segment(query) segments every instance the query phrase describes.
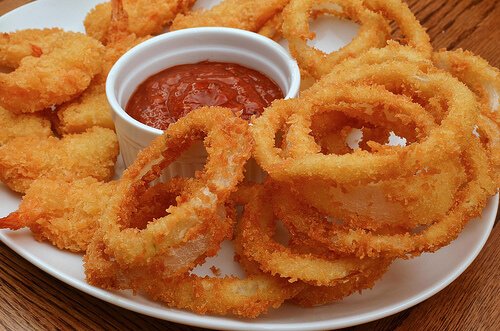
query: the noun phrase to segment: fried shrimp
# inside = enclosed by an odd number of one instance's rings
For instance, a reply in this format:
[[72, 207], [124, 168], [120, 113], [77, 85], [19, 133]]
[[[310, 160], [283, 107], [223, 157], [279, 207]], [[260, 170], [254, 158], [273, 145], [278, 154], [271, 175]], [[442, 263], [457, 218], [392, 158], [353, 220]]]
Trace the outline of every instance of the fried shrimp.
[[59, 133], [63, 135], [73, 133], [80, 133], [94, 126], [104, 127], [105, 128], [114, 129], [114, 124], [111, 115], [110, 110], [105, 91], [105, 84], [101, 83], [97, 83], [93, 81], [87, 90], [80, 96], [74, 100], [64, 104], [57, 108], [57, 123], [56, 128]]
[[[18, 210], [0, 219], [0, 228], [7, 228], [13, 230], [29, 227], [35, 238], [40, 241], [47, 241], [59, 248], [75, 252], [85, 252], [98, 226], [98, 220], [102, 214], [118, 184], [118, 181], [103, 182], [91, 177], [88, 177], [69, 182], [63, 179], [39, 179], [34, 181], [23, 198]], [[135, 214], [133, 226], [143, 228], [151, 220], [155, 218], [165, 216], [166, 212], [162, 206], [175, 204], [175, 195], [171, 194], [172, 188], [188, 180], [174, 180], [167, 184], [160, 183], [150, 188], [140, 197], [141, 204]]]
[[[175, 17], [178, 13], [187, 11], [194, 3], [194, 0], [175, 0], [163, 1], [155, 0], [151, 1], [143, 0], [125, 0], [123, 4], [126, 12], [128, 13], [130, 19], [127, 25], [129, 31], [139, 37], [160, 33]], [[106, 39], [106, 34], [109, 28], [111, 20], [112, 4], [109, 2], [100, 4], [90, 11], [84, 21], [85, 28], [88, 35], [107, 44]]]
[[252, 31], [257, 31], [270, 19], [284, 8], [290, 0], [271, 0], [267, 1], [259, 0], [224, 0], [224, 1], [208, 10], [193, 11], [188, 14], [179, 14], [172, 23], [170, 30], [176, 30], [195, 27], [208, 26], [219, 26], [237, 28]]
[[0, 180], [13, 190], [19, 192], [25, 192], [35, 179], [41, 178], [73, 180], [90, 176], [100, 180], [109, 180], [114, 173], [114, 166], [118, 153], [118, 144], [116, 136], [112, 130], [96, 127], [81, 134], [68, 135], [60, 139], [53, 137], [42, 139], [38, 137], [22, 137], [13, 139], [6, 144], [0, 147]]
[[108, 200], [116, 186], [116, 182], [103, 183], [91, 177], [70, 182], [60, 179], [36, 179], [26, 192], [18, 211], [14, 212], [0, 220], [0, 228], [8, 228], [15, 230], [28, 226], [36, 239], [40, 241], [47, 240], [60, 249], [65, 249], [75, 252], [84, 252], [96, 229], [98, 219], [106, 205]]
[[39, 56], [52, 50], [55, 42], [62, 30], [58, 28], [54, 28], [50, 29], [33, 29], [21, 30], [14, 33], [4, 33], [0, 34], [0, 64], [8, 68], [15, 69], [19, 66], [22, 59], [29, 56], [39, 57]]
[[14, 114], [5, 109], [0, 106], [0, 123], [2, 123], [2, 130], [0, 130], [0, 146], [17, 137], [30, 136], [34, 136], [42, 138], [52, 136], [51, 125], [50, 121], [39, 114]]
[[0, 64], [14, 69], [11, 73], [0, 73], [0, 105], [9, 110], [16, 113], [32, 113], [70, 100], [85, 90], [89, 85], [93, 77], [101, 71], [101, 60], [104, 48], [99, 42], [80, 33], [68, 32], [56, 29], [47, 30], [27, 30], [0, 35]]
[[83, 132], [89, 128], [96, 126], [107, 128], [114, 129], [114, 124], [111, 117], [111, 111], [106, 97], [105, 86], [106, 79], [109, 72], [114, 64], [126, 51], [145, 40], [149, 39], [149, 36], [139, 38], [133, 33], [129, 32], [128, 25], [128, 16], [124, 8], [121, 0], [115, 0], [111, 1], [112, 9], [111, 21], [105, 36], [107, 41], [102, 60], [102, 72], [96, 75], [85, 92], [76, 99], [61, 105], [57, 110], [57, 120], [56, 129], [61, 134], [78, 133]]

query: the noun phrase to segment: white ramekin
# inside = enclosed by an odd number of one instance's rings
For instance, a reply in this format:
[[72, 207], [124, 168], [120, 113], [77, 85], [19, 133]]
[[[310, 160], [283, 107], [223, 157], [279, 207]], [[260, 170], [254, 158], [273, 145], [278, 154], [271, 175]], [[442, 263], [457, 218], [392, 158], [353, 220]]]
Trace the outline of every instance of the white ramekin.
[[[163, 131], [146, 125], [136, 120], [127, 114], [124, 109], [129, 99], [138, 86], [149, 77], [165, 69], [176, 65], [206, 61], [213, 61], [235, 63], [254, 69], [266, 75], [278, 84], [286, 98], [292, 98], [298, 95], [300, 84], [300, 71], [295, 61], [284, 48], [272, 40], [255, 33], [237, 29], [216, 27], [202, 27], [182, 30], [166, 33], [150, 39], [138, 45], [130, 50], [117, 61], [109, 73], [106, 84], [106, 94], [112, 110], [112, 115], [118, 137], [121, 153], [125, 166], [129, 166], [135, 159], [139, 151], [146, 147], [156, 137], [161, 135]], [[192, 176], [196, 170], [202, 169], [206, 159], [206, 152], [201, 144], [195, 144], [171, 165], [166, 172], [166, 177], [181, 176]], [[247, 178], [253, 180], [259, 180], [261, 176], [259, 169], [253, 163], [247, 169]]]

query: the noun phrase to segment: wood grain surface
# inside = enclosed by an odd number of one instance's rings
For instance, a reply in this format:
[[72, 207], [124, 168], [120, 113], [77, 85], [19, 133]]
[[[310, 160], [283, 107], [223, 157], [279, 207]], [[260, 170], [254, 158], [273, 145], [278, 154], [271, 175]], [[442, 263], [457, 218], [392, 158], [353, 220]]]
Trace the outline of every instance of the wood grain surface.
[[[155, 329], [198, 330], [202, 329], [176, 324], [141, 315], [109, 304], [81, 292], [59, 281], [33, 266], [4, 245], [0, 243], [0, 330], [53, 330], [86, 329], [97, 330], [126, 329], [144, 330]], [[370, 323], [344, 330], [500, 330], [500, 237], [500, 226], [496, 225], [484, 249], [470, 267], [452, 284], [436, 295], [420, 304], [395, 315]], [[408, 4], [417, 17], [427, 29], [435, 48], [465, 48], [483, 57], [496, 67], [500, 67], [500, 0], [408, 0]], [[0, 0], [0, 15], [31, 1], [22, 0]]]

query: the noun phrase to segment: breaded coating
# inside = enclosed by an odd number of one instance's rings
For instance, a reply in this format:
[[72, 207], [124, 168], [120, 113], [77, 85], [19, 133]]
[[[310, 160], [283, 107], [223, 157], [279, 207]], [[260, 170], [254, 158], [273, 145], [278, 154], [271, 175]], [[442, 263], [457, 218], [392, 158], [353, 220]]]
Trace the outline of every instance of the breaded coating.
[[58, 119], [56, 127], [58, 132], [63, 135], [73, 133], [78, 133], [83, 132], [94, 126], [104, 127], [114, 130], [114, 124], [111, 115], [111, 110], [105, 92], [105, 84], [99, 84], [92, 82], [88, 89], [80, 96], [76, 99], [64, 104], [57, 108], [57, 117]]
[[42, 139], [32, 136], [16, 138], [0, 147], [0, 180], [15, 191], [24, 193], [35, 179], [43, 178], [73, 180], [90, 176], [100, 180], [108, 180], [114, 175], [114, 167], [118, 152], [118, 142], [115, 133], [111, 130], [95, 126], [84, 133], [68, 135], [60, 139], [53, 137]]
[[15, 69], [20, 65], [22, 59], [29, 56], [38, 57], [53, 50], [54, 43], [63, 31], [58, 28], [53, 28], [49, 29], [32, 29], [20, 30], [14, 33], [0, 33], [0, 64], [8, 68]]
[[131, 48], [144, 41], [150, 38], [150, 36], [138, 38], [134, 33], [130, 33], [128, 29], [128, 16], [124, 9], [121, 1], [117, 0], [112, 0], [112, 18], [105, 37], [107, 41], [102, 61], [102, 72], [96, 75], [89, 87], [81, 96], [76, 99], [64, 104], [57, 108], [57, 117], [56, 130], [62, 135], [70, 133], [80, 133], [93, 126], [97, 126], [114, 129], [114, 124], [112, 120], [110, 107], [108, 103], [105, 91], [105, 83], [108, 74], [115, 62], [126, 52]]
[[[194, 4], [195, 0], [126, 0], [122, 2], [129, 17], [128, 30], [132, 33], [139, 37], [160, 33], [175, 17], [178, 13], [187, 11]], [[89, 12], [84, 21], [85, 28], [88, 35], [106, 44], [106, 34], [110, 25], [111, 15], [111, 3], [108, 2], [98, 5]]]
[[171, 31], [176, 30], [195, 27], [210, 26], [217, 26], [237, 28], [257, 32], [270, 19], [284, 8], [290, 0], [223, 0], [221, 3], [208, 10], [203, 10], [193, 11], [187, 14], [179, 14], [174, 20], [170, 28]]
[[0, 124], [1, 128], [0, 133], [0, 146], [17, 137], [32, 136], [43, 138], [48, 137], [52, 135], [50, 119], [45, 118], [39, 114], [19, 114], [21, 115], [14, 114], [5, 109], [0, 106]]
[[[28, 227], [38, 241], [47, 241], [60, 249], [64, 249], [75, 252], [85, 252], [98, 226], [98, 221], [101, 216], [117, 186], [118, 181], [104, 182], [88, 177], [70, 182], [60, 179], [39, 179], [34, 181], [23, 198], [18, 210], [0, 219], [0, 228], [7, 228], [13, 230]], [[168, 183], [160, 183], [150, 188], [141, 196], [139, 205], [131, 221], [130, 227], [144, 228], [150, 220], [167, 215], [166, 208], [176, 203], [177, 187], [186, 180], [180, 179], [175, 179]]]
[[283, 38], [282, 31], [283, 18], [283, 14], [281, 10], [280, 12], [276, 14], [267, 21], [257, 32], [262, 35], [271, 39], [278, 41]]
[[0, 219], [0, 228], [9, 228], [14, 230], [29, 226], [36, 239], [40, 241], [47, 240], [60, 249], [65, 249], [75, 252], [84, 252], [87, 246], [96, 230], [98, 220], [107, 203], [108, 199], [116, 186], [116, 182], [102, 182], [90, 177], [69, 182], [61, 179], [39, 179], [34, 181], [24, 196], [18, 211], [12, 213], [4, 219]]
[[[93, 77], [101, 71], [101, 60], [104, 50], [103, 46], [99, 42], [80, 33], [62, 31], [55, 29], [47, 30], [27, 30], [1, 35], [0, 48], [0, 57], [5, 65], [16, 68], [11, 73], [0, 73], [0, 105], [12, 112], [19, 113], [30, 113], [39, 111], [70, 100], [85, 90], [89, 85]], [[31, 53], [27, 53], [31, 47]]]

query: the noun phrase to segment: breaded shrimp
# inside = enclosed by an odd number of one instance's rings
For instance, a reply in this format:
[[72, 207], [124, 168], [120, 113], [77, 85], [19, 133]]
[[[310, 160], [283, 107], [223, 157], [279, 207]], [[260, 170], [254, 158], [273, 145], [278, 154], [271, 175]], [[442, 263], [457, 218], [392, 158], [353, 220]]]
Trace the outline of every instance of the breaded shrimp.
[[108, 180], [114, 175], [114, 167], [118, 152], [118, 143], [115, 133], [111, 130], [95, 126], [84, 133], [68, 135], [60, 139], [53, 137], [42, 138], [29, 136], [14, 139], [0, 147], [0, 180], [15, 191], [24, 193], [35, 179], [42, 178], [72, 180], [91, 176], [99, 180]]
[[64, 135], [74, 133], [81, 133], [94, 126], [97, 126], [112, 129], [114, 130], [114, 124], [111, 115], [111, 110], [105, 92], [105, 84], [93, 81], [88, 89], [81, 95], [77, 98], [73, 100], [63, 104], [57, 108], [57, 114], [56, 129], [59, 134]]
[[101, 182], [92, 177], [88, 177], [70, 182], [60, 179], [39, 179], [34, 181], [27, 191], [18, 210], [0, 220], [0, 228], [8, 228], [15, 230], [28, 226], [37, 240], [47, 240], [60, 249], [65, 249], [75, 252], [84, 252], [96, 229], [98, 220], [116, 186], [116, 182]]
[[41, 114], [22, 114], [18, 115], [12, 113], [0, 106], [0, 122], [1, 126], [0, 135], [0, 146], [17, 137], [34, 136], [41, 138], [52, 136], [51, 124], [48, 118], [43, 117]]
[[103, 46], [97, 41], [81, 33], [67, 32], [56, 29], [40, 30], [32, 29], [0, 35], [0, 65], [7, 66], [16, 69], [8, 73], [0, 73], [0, 105], [10, 111], [17, 113], [33, 113], [70, 100], [85, 90], [89, 85], [93, 77], [101, 71], [101, 60], [104, 50]]
[[[124, 9], [129, 15], [128, 28], [129, 31], [139, 37], [160, 33], [175, 17], [178, 13], [187, 11], [194, 4], [195, 0], [123, 0]], [[87, 34], [107, 45], [105, 37], [110, 25], [112, 6], [110, 2], [98, 5], [90, 11], [85, 19], [84, 23]]]
[[[0, 227], [15, 230], [25, 227], [29, 227], [36, 239], [40, 241], [46, 240], [58, 248], [78, 252], [85, 252], [98, 226], [98, 221], [117, 186], [117, 181], [105, 183], [90, 177], [68, 182], [61, 179], [39, 179], [33, 182], [23, 198], [18, 210], [0, 219]], [[128, 227], [144, 228], [150, 220], [167, 215], [166, 208], [176, 203], [175, 199], [178, 194], [179, 187], [190, 180], [183, 179], [174, 179], [167, 183], [160, 183], [146, 190], [139, 198], [138, 208], [131, 219], [132, 223]]]
[[270, 19], [276, 14], [280, 12], [290, 0], [223, 0], [221, 3], [208, 10], [203, 10], [193, 11], [187, 14], [179, 14], [174, 20], [170, 28], [171, 31], [187, 28], [206, 26], [219, 26], [237, 28], [256, 32]]
[[123, 7], [121, 0], [112, 0], [112, 18], [105, 38], [107, 42], [102, 61], [102, 72], [97, 75], [92, 81], [89, 87], [81, 96], [76, 99], [66, 103], [57, 108], [57, 119], [56, 129], [60, 134], [77, 133], [82, 132], [91, 127], [96, 126], [104, 127], [114, 129], [114, 124], [111, 117], [111, 110], [108, 103], [105, 91], [105, 82], [108, 74], [115, 62], [128, 50], [143, 41], [149, 39], [149, 36], [139, 38], [128, 30], [128, 16]]

